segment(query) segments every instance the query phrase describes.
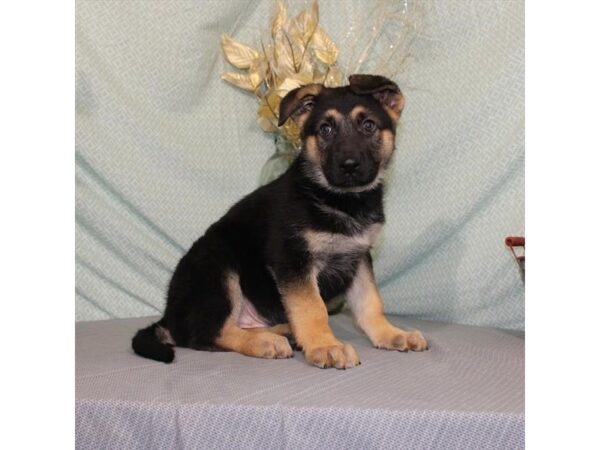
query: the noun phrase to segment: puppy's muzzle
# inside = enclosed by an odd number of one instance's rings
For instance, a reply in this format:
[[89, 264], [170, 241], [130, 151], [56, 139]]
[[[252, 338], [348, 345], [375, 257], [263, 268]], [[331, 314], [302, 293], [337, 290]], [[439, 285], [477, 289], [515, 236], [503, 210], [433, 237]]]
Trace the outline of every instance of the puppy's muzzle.
[[328, 178], [332, 185], [339, 187], [355, 187], [368, 184], [375, 178], [377, 170], [374, 163], [366, 158], [366, 156], [357, 152], [345, 152], [333, 158]]
[[360, 162], [355, 159], [351, 158], [347, 158], [349, 159], [346, 159], [340, 163], [340, 168], [342, 172], [348, 175], [354, 175], [360, 165]]

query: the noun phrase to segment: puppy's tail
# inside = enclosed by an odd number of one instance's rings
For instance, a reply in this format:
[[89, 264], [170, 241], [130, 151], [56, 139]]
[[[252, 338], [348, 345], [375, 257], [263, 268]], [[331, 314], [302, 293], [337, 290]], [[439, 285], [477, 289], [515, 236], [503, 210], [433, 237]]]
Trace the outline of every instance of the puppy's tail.
[[174, 360], [175, 354], [174, 348], [175, 343], [172, 338], [168, 330], [160, 323], [160, 321], [138, 331], [132, 340], [132, 347], [135, 353], [143, 357], [166, 363], [170, 363]]

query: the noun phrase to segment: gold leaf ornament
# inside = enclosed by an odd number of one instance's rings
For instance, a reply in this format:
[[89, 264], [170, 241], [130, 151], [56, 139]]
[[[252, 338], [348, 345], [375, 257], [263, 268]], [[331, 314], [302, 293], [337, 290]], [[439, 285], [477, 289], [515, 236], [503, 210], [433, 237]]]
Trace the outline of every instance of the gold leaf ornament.
[[277, 35], [274, 41], [274, 53], [275, 57], [271, 67], [279, 83], [283, 82], [287, 78], [295, 74], [297, 70], [296, 67], [301, 49], [292, 40], [288, 34], [284, 31], [283, 31]]
[[280, 31], [281, 32], [284, 26], [287, 19], [287, 11], [284, 4], [282, 0], [278, 0], [276, 6], [276, 10], [275, 14], [271, 23], [271, 35], [274, 40], [276, 36]]
[[293, 78], [286, 78], [279, 86], [277, 89], [277, 93], [282, 99], [290, 91], [299, 87], [303, 84], [305, 84]]
[[271, 132], [276, 132], [278, 129], [277, 125], [279, 114], [279, 108], [281, 100], [285, 95], [281, 95], [277, 89], [270, 89], [260, 100], [260, 104], [258, 112], [258, 121], [259, 125], [264, 131]]
[[283, 129], [285, 134], [289, 140], [294, 146], [299, 147], [300, 145], [300, 131], [295, 121], [293, 120], [287, 120], [285, 124], [283, 125]]
[[261, 129], [262, 129], [266, 132], [273, 133], [277, 132], [277, 118], [274, 114], [270, 106], [265, 103], [267, 102], [262, 102], [259, 108], [257, 113], [258, 117], [258, 123]]
[[337, 87], [341, 85], [342, 79], [342, 74], [339, 66], [336, 64], [329, 67], [328, 71], [325, 76], [323, 83], [325, 87]]
[[221, 40], [222, 47], [227, 61], [237, 68], [240, 69], [249, 69], [254, 60], [258, 59], [260, 55], [258, 51], [246, 45], [236, 41], [226, 34], [223, 34]]
[[319, 9], [317, 1], [313, 0], [310, 8], [298, 14], [295, 21], [297, 26], [300, 33], [300, 37], [302, 41], [305, 45], [311, 40], [317, 28], [319, 20]]
[[259, 77], [258, 78], [257, 87], [266, 78], [269, 65], [267, 59], [261, 54], [257, 59], [253, 60], [248, 70], [250, 75], [255, 74]]
[[336, 63], [339, 53], [338, 48], [323, 29], [319, 27], [315, 32], [312, 39], [312, 47], [316, 57], [323, 63], [327, 65], [332, 65]]
[[322, 83], [329, 88], [341, 85], [342, 75], [336, 61], [340, 51], [325, 31], [319, 27], [319, 9], [317, 1], [313, 0], [309, 6], [294, 17], [289, 17], [284, 1], [277, 0], [274, 13], [270, 23], [270, 33], [266, 33], [266, 40], [260, 40], [260, 51], [239, 42], [227, 35], [223, 35], [221, 42], [225, 57], [233, 66], [242, 71], [224, 73], [221, 78], [240, 88], [253, 93], [258, 98], [257, 123], [266, 132], [280, 134], [298, 150], [300, 144], [300, 131], [294, 120], [289, 120], [281, 127], [277, 127], [279, 108], [282, 98], [292, 90], [311, 83]]
[[242, 89], [254, 92], [259, 88], [261, 81], [260, 77], [258, 73], [251, 73], [247, 74], [230, 72], [227, 72], [222, 75], [222, 79]]

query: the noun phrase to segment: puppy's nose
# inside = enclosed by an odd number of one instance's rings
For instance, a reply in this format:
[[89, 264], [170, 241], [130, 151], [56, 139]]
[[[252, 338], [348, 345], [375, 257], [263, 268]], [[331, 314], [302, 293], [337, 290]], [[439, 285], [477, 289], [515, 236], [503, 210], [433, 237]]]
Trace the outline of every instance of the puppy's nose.
[[341, 168], [345, 173], [350, 174], [354, 173], [358, 167], [359, 166], [359, 162], [357, 160], [349, 158], [349, 159], [344, 160], [340, 165]]

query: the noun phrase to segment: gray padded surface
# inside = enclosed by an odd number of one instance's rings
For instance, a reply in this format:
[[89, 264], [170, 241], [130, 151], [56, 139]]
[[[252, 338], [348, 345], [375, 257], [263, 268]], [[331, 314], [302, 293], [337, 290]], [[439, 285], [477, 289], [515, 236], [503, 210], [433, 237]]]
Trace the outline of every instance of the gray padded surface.
[[420, 329], [428, 339], [431, 349], [424, 353], [388, 352], [371, 348], [367, 339], [354, 327], [351, 317], [344, 313], [332, 318], [332, 327], [338, 338], [353, 343], [361, 358], [362, 366], [346, 371], [324, 370], [308, 366], [299, 352], [289, 360], [262, 360], [224, 352], [201, 352], [178, 348], [175, 363], [168, 365], [140, 358], [130, 351], [130, 339], [137, 329], [151, 322], [152, 318], [128, 319], [77, 323], [76, 329], [76, 448], [145, 449], [208, 448], [307, 449], [313, 448], [342, 449], [398, 448], [433, 449], [515, 449], [524, 447], [524, 337], [520, 333], [494, 329], [420, 321], [391, 317], [392, 322], [402, 327]]

